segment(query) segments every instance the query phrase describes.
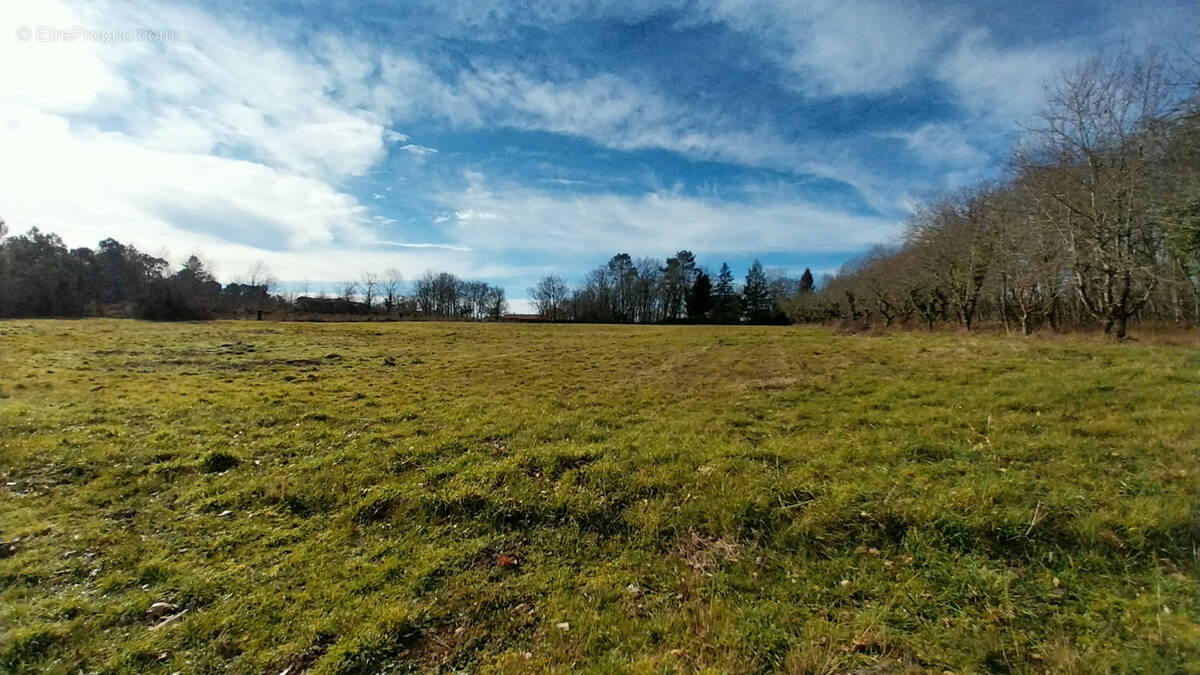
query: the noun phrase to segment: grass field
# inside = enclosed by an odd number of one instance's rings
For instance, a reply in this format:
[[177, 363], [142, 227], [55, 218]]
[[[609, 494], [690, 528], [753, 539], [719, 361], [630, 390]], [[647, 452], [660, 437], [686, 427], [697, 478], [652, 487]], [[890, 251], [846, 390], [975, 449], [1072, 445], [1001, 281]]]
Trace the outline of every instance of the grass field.
[[803, 328], [641, 327], [446, 324], [163, 324], [91, 320], [0, 323], [0, 671], [327, 673], [394, 671], [817, 672], [1200, 672], [1200, 363], [1195, 348], [1044, 339], [907, 334], [862, 338]]

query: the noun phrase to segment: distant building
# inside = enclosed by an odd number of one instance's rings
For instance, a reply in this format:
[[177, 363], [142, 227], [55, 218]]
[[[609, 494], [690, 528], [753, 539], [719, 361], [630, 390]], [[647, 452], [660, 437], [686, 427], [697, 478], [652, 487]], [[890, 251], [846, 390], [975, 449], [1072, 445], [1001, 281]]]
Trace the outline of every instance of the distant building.
[[507, 322], [529, 323], [538, 322], [543, 322], [544, 320], [541, 315], [535, 314], [505, 314], [501, 320]]

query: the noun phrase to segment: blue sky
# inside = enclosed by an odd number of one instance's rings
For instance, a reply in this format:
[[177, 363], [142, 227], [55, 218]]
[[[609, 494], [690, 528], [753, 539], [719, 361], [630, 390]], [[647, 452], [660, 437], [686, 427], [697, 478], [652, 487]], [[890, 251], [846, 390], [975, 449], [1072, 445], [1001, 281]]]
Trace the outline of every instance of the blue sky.
[[[996, 173], [1021, 126], [1038, 110], [1042, 83], [1089, 54], [1157, 45], [1168, 51], [1196, 52], [1197, 5], [1194, 1], [944, 3], [887, 0], [586, 2], [415, 1], [407, 2], [76, 2], [7, 0], [0, 10], [0, 143], [7, 160], [0, 169], [0, 213], [15, 231], [35, 226], [61, 233], [70, 245], [91, 245], [109, 235], [178, 261], [197, 251], [228, 281], [262, 260], [282, 279], [323, 284], [395, 267], [410, 279], [431, 268], [504, 285], [514, 301], [543, 273], [560, 273], [572, 281], [616, 252], [663, 257], [685, 247], [714, 270], [727, 261], [741, 274], [756, 255], [773, 268], [827, 272], [876, 243], [893, 243], [914, 203]], [[129, 33], [70, 35], [73, 27]]]

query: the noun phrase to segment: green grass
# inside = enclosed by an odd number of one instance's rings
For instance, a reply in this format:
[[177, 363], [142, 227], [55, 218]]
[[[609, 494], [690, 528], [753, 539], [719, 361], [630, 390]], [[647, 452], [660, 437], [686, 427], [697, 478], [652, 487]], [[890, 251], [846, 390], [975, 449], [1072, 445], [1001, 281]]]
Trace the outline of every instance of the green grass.
[[[0, 540], [0, 619], [0, 671], [345, 673], [393, 670], [656, 672], [694, 671], [883, 672], [1200, 672], [1200, 360], [1193, 348], [1088, 341], [908, 334], [860, 338], [804, 328], [640, 327], [441, 324], [166, 324], [90, 321], [0, 322]], [[157, 601], [187, 612], [160, 628], [145, 612]]]

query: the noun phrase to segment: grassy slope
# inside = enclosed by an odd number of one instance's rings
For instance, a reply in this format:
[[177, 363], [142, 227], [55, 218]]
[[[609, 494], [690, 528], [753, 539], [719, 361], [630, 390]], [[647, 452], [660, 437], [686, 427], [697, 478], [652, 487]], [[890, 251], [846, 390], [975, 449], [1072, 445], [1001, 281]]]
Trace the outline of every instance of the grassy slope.
[[[777, 669], [820, 673], [884, 663], [915, 670], [1200, 671], [1200, 568], [1198, 564], [1200, 381], [1194, 349], [952, 336], [838, 337], [816, 329], [412, 324], [311, 325], [247, 323], [168, 325], [112, 321], [0, 322], [0, 539], [20, 541], [0, 565], [0, 670], [168, 672], [373, 672], [393, 663], [395, 669], [659, 671]], [[189, 610], [173, 624], [153, 631], [142, 614], [157, 600]]]

